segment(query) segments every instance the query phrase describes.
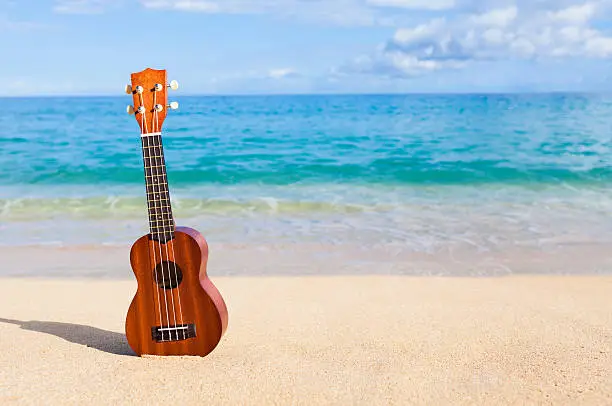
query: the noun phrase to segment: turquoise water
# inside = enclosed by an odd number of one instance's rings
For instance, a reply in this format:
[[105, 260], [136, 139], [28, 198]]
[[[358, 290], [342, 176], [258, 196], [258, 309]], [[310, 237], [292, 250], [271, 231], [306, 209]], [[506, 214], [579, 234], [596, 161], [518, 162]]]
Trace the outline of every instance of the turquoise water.
[[[612, 97], [597, 95], [475, 95], [191, 97], [176, 95], [181, 108], [169, 115], [163, 128], [170, 187], [177, 223], [197, 227], [214, 242], [262, 243], [293, 242], [395, 246], [414, 252], [435, 252], [453, 246], [484, 250], [605, 243], [612, 240], [611, 153]], [[139, 131], [133, 117], [125, 113], [128, 97], [108, 98], [38, 98], [0, 99], [0, 245], [61, 244], [127, 244], [147, 231]]]
[[[275, 185], [339, 183], [347, 184], [454, 185], [502, 183], [510, 184], [601, 183], [612, 179], [609, 163], [612, 99], [601, 96], [562, 95], [466, 96], [410, 96], [195, 97], [180, 97], [181, 108], [167, 119], [165, 140], [171, 184], [176, 187], [217, 184], [256, 184]], [[0, 99], [0, 121], [1, 135], [0, 176], [4, 184], [23, 185], [67, 185], [71, 188], [94, 182], [116, 186], [141, 185], [142, 169], [136, 123], [123, 112], [129, 98]]]

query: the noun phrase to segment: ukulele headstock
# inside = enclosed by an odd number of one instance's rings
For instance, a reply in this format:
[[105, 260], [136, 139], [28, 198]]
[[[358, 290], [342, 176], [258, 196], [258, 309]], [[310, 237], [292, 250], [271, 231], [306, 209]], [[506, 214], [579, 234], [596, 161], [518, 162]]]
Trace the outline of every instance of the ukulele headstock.
[[141, 134], [160, 133], [169, 108], [173, 110], [178, 108], [178, 103], [174, 102], [168, 103], [167, 88], [174, 90], [178, 89], [178, 83], [174, 80], [167, 84], [167, 70], [158, 70], [147, 68], [145, 70], [131, 74], [131, 84], [126, 85], [125, 92], [133, 96], [133, 105], [128, 105], [127, 110], [128, 114], [134, 114], [141, 130]]

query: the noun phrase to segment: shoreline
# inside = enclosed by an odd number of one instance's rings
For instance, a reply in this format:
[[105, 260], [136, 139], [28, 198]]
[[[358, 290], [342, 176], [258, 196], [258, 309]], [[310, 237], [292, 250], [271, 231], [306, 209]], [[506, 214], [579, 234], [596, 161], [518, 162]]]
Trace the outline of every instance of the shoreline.
[[219, 346], [207, 357], [134, 357], [124, 337], [124, 317], [137, 285], [135, 281], [0, 278], [5, 293], [0, 297], [0, 345], [6, 350], [0, 360], [0, 402], [4, 404], [143, 404], [159, 404], [172, 401], [184, 404], [381, 404], [486, 404], [530, 403], [547, 404], [604, 404], [612, 402], [612, 300], [612, 276], [513, 276], [505, 278], [430, 278], [395, 276], [237, 277], [211, 277], [223, 296], [229, 309], [229, 327]]

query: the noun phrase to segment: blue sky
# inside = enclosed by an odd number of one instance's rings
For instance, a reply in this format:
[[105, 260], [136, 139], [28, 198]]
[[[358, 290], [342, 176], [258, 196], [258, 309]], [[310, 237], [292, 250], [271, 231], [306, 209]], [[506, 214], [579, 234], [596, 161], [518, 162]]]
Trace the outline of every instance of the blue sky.
[[577, 1], [573, 0], [27, 0], [0, 0], [0, 48], [4, 57], [0, 66], [1, 96], [70, 94], [99, 95], [120, 94], [131, 73], [147, 67], [167, 69], [170, 77], [178, 80], [183, 94], [450, 92], [565, 91], [612, 91], [610, 75], [612, 52], [612, 0]]

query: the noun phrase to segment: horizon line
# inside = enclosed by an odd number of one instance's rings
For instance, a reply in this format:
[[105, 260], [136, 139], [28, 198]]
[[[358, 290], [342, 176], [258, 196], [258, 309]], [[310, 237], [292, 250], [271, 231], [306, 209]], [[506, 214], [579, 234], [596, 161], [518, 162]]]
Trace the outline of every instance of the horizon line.
[[[256, 92], [248, 93], [188, 93], [176, 95], [182, 97], [284, 97], [307, 96], [414, 96], [425, 95], [429, 96], [460, 95], [530, 95], [563, 94], [601, 95], [612, 94], [611, 90], [600, 91], [592, 90], [533, 90], [529, 91], [526, 90], [522, 91], [455, 91], [441, 92], [435, 91], [429, 92], [425, 91], [419, 92], [340, 92], [278, 93], [260, 93]], [[84, 94], [42, 94], [20, 95], [0, 95], [0, 99], [53, 98], [112, 98], [125, 96], [121, 94], [100, 93]]]

